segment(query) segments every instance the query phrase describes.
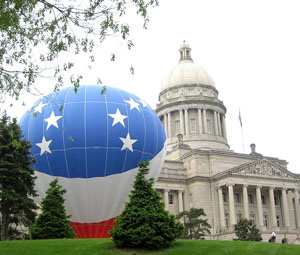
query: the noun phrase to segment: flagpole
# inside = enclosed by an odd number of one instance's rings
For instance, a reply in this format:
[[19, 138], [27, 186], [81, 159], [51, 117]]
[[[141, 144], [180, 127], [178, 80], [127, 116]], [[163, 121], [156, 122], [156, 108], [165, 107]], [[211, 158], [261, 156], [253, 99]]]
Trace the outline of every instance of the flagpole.
[[241, 129], [242, 143], [243, 153], [245, 153], [244, 141], [243, 128], [242, 122], [240, 108], [239, 110], [239, 118]]
[[242, 141], [243, 153], [245, 153], [244, 141], [243, 128], [242, 126], [241, 129]]

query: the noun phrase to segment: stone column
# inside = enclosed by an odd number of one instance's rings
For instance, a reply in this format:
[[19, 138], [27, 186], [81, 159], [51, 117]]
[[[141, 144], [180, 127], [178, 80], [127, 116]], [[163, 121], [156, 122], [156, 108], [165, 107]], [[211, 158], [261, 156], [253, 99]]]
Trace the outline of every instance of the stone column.
[[248, 194], [247, 189], [248, 185], [246, 184], [244, 184], [243, 187], [243, 204], [244, 214], [244, 218], [249, 220], [250, 216], [249, 215], [249, 207]]
[[188, 109], [185, 109], [185, 128], [186, 134], [187, 136], [190, 132], [189, 131], [189, 124], [188, 120], [189, 122], [188, 113]]
[[205, 135], [208, 131], [207, 130], [207, 120], [206, 113], [206, 109], [203, 109], [203, 119], [204, 131]]
[[297, 227], [300, 228], [300, 210], [299, 206], [300, 208], [299, 201], [299, 192], [296, 188], [294, 192], [295, 206], [296, 222]]
[[168, 202], [169, 198], [168, 196], [169, 190], [165, 189], [164, 192], [164, 198], [165, 210], [169, 210], [169, 200]]
[[218, 112], [214, 111], [214, 125], [215, 135], [218, 136], [219, 135], [218, 130], [218, 126], [217, 113]]
[[181, 110], [183, 109], [179, 110], [180, 116], [180, 131], [182, 134], [183, 136], [184, 134], [184, 121], [183, 114], [183, 110]]
[[168, 137], [168, 127], [167, 118], [167, 114], [164, 114], [164, 126], [166, 134], [167, 139]]
[[270, 218], [271, 216], [270, 220], [273, 230], [277, 229], [277, 227], [276, 213], [275, 204], [274, 193], [274, 189], [273, 187], [269, 187], [269, 195], [270, 211]]
[[256, 198], [257, 204], [258, 216], [258, 220], [257, 224], [260, 229], [264, 228], [263, 219], [263, 213], [261, 197], [261, 186], [257, 186], [256, 189]]
[[230, 226], [232, 230], [233, 228], [236, 223], [236, 215], [235, 210], [234, 201], [233, 186], [235, 185], [231, 184], [227, 184], [228, 188], [229, 200], [229, 210]]
[[201, 110], [202, 109], [198, 108], [198, 118], [199, 130], [199, 134], [202, 134], [203, 132], [202, 119], [202, 115]]
[[222, 126], [223, 128], [222, 133], [224, 138], [227, 139], [226, 123], [225, 119], [225, 115], [222, 115]]
[[284, 226], [285, 228], [289, 228], [290, 226], [289, 213], [288, 208], [287, 197], [286, 190], [288, 189], [284, 188], [282, 190], [282, 200], [283, 212]]
[[219, 211], [220, 227], [221, 229], [225, 229], [226, 228], [225, 219], [224, 206], [223, 195], [222, 188], [220, 187], [216, 188], [218, 189], [218, 193], [219, 207]]
[[217, 112], [218, 127], [218, 129], [219, 136], [222, 136], [221, 123], [220, 114], [221, 113]]
[[178, 196], [179, 208], [179, 213], [183, 211], [183, 191], [179, 190], [178, 192]]
[[170, 139], [172, 137], [171, 128], [171, 112], [169, 112], [168, 115], [168, 135]]

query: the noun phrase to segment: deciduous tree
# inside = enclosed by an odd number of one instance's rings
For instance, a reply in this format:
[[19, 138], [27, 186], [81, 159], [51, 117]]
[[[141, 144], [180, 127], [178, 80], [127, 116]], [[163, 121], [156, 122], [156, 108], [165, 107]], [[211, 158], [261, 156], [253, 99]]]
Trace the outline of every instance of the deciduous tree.
[[[87, 54], [92, 63], [95, 58], [93, 54], [94, 46], [98, 45], [108, 37], [113, 36], [125, 41], [129, 49], [134, 45], [129, 36], [130, 30], [128, 12], [134, 9], [137, 16], [141, 16], [144, 22], [145, 29], [149, 20], [148, 13], [149, 7], [158, 5], [158, 0], [91, 0], [87, 1], [75, 0], [0, 0], [0, 93], [5, 92], [17, 98], [21, 90], [31, 91], [35, 81], [38, 76], [44, 76], [55, 78], [56, 82], [55, 89], [58, 89], [62, 84], [64, 80], [62, 72], [70, 69], [74, 66], [73, 62], [62, 62], [50, 68], [50, 64], [64, 52], [70, 52], [74, 54]], [[71, 74], [69, 77], [71, 83], [74, 84], [76, 90], [82, 77]], [[111, 61], [115, 61], [115, 54], [112, 52]]]
[[207, 221], [209, 220], [201, 218], [202, 216], [206, 216], [203, 209], [192, 208], [188, 211], [184, 211], [177, 215], [178, 220], [179, 219], [183, 219], [184, 227], [185, 225], [185, 230], [183, 236], [183, 238], [188, 239], [203, 239], [206, 233], [210, 234], [210, 230], [211, 226]]
[[238, 240], [245, 241], [261, 241], [262, 239], [259, 229], [256, 228], [256, 224], [255, 226], [250, 220], [245, 219], [241, 219], [235, 226], [235, 233], [238, 238]]

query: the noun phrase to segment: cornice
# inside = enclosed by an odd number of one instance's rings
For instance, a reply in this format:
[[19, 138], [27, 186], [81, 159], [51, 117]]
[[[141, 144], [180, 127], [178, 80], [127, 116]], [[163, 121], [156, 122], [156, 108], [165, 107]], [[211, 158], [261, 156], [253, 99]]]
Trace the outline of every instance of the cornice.
[[[192, 150], [183, 155], [178, 159], [181, 160], [196, 154], [205, 155], [209, 156], [208, 155], [212, 156], [216, 155], [221, 156], [233, 156], [237, 158], [250, 159], [254, 160], [254, 161], [263, 159], [263, 158], [268, 160], [274, 163], [273, 161], [279, 162], [284, 164], [288, 164], [286, 160], [282, 160], [278, 158], [265, 156], [257, 156], [248, 154], [238, 153], [235, 152], [231, 150], [206, 150], [196, 149], [192, 149]], [[245, 163], [248, 164], [250, 163]]]
[[172, 107], [177, 107], [182, 105], [199, 104], [204, 104], [213, 105], [219, 107], [226, 113], [227, 110], [222, 101], [217, 101], [201, 99], [184, 99], [184, 100], [169, 102], [157, 107], [155, 111], [156, 111], [157, 114], [165, 109]]
[[186, 179], [181, 179], [171, 178], [163, 177], [159, 177], [156, 182], [156, 183], [160, 182], [165, 183], [176, 183], [185, 184], [187, 183]]
[[159, 97], [160, 96], [165, 93], [169, 91], [175, 90], [181, 88], [195, 87], [199, 87], [204, 88], [211, 89], [218, 94], [219, 94], [218, 90], [214, 87], [212, 85], [202, 84], [198, 83], [200, 84], [185, 84], [173, 86], [163, 90], [159, 93]]

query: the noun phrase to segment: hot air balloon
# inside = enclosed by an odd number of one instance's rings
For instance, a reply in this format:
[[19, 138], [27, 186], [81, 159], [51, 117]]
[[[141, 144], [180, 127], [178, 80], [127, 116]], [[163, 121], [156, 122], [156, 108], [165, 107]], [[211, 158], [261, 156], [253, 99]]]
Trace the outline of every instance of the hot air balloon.
[[100, 238], [109, 237], [108, 232], [114, 224], [114, 219], [121, 213], [130, 191], [137, 171], [137, 166], [140, 161], [150, 161], [150, 171], [148, 177], [157, 178], [161, 170], [165, 155], [165, 148], [166, 136], [162, 125], [154, 110], [146, 103], [135, 95], [116, 88], [106, 87], [106, 93], [101, 95], [102, 87], [97, 85], [80, 86], [76, 94], [73, 87], [52, 93], [37, 101], [30, 110], [25, 113], [20, 122], [25, 139], [29, 140], [32, 145], [31, 152], [37, 162], [33, 167], [37, 176], [36, 187], [38, 193], [37, 202], [41, 202], [49, 183], [56, 177], [67, 191], [65, 195], [65, 206], [70, 218], [72, 226], [78, 238]]

